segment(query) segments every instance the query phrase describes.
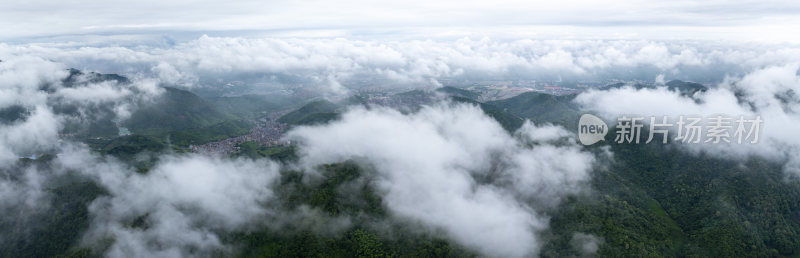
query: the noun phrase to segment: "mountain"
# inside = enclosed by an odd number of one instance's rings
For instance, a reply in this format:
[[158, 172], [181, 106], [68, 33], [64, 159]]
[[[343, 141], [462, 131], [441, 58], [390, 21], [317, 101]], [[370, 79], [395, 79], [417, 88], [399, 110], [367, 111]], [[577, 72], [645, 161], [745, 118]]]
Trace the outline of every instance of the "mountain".
[[573, 125], [577, 125], [577, 121], [580, 114], [579, 108], [572, 101], [576, 95], [562, 95], [560, 96], [535, 92], [526, 92], [511, 98], [487, 102], [487, 104], [500, 108], [504, 111], [516, 116], [529, 119], [538, 124], [548, 122], [563, 125], [570, 129]]
[[[114, 110], [102, 105], [97, 106], [91, 123], [83, 126], [69, 123], [65, 125], [64, 133], [75, 133], [84, 139], [96, 137], [113, 138], [118, 135], [119, 127], [125, 127], [134, 134], [161, 137], [173, 136], [183, 146], [192, 143], [203, 143], [223, 137], [231, 137], [247, 133], [252, 124], [240, 120], [254, 118], [266, 111], [275, 111], [289, 107], [298, 101], [294, 97], [250, 95], [237, 97], [222, 97], [206, 100], [189, 91], [171, 87], [163, 87], [164, 92], [151, 101], [137, 101], [132, 115], [120, 124], [114, 122]], [[85, 73], [76, 69], [69, 69], [70, 75], [62, 81], [65, 87], [75, 87], [83, 84], [113, 81], [122, 84], [132, 83], [125, 77], [117, 74]], [[26, 113], [16, 108], [0, 109], [0, 121], [10, 121]], [[56, 113], [77, 115], [80, 111], [77, 107], [65, 104], [53, 107]], [[102, 143], [90, 143], [96, 145]]]
[[[708, 90], [708, 88], [701, 84], [693, 82], [688, 82], [677, 80], [672, 80], [665, 84], [669, 90], [673, 91], [677, 91], [686, 96], [691, 96], [697, 92], [703, 92]], [[636, 89], [650, 88], [651, 89], [658, 87], [660, 87], [655, 85], [635, 83], [636, 84], [616, 83], [608, 85], [598, 88], [604, 90], [624, 87], [625, 86], [630, 86]]]
[[169, 135], [170, 142], [178, 146], [186, 147], [193, 144], [196, 145], [238, 136], [243, 135], [248, 133], [253, 124], [247, 121], [241, 120], [229, 120], [223, 122], [207, 126], [170, 132]]
[[758, 158], [751, 158], [738, 162], [702, 154], [693, 154], [665, 145], [619, 144], [611, 143], [587, 148], [599, 153], [602, 146], [608, 146], [614, 154], [614, 161], [609, 167], [595, 172], [591, 181], [593, 191], [591, 195], [571, 198], [560, 207], [551, 219], [552, 239], [543, 249], [542, 257], [560, 257], [574, 255], [568, 251], [572, 232], [586, 232], [602, 237], [604, 242], [599, 251], [598, 256], [694, 257], [793, 257], [800, 253], [800, 181], [787, 181], [780, 165]]
[[668, 88], [668, 89], [673, 91], [677, 91], [685, 95], [690, 96], [697, 92], [704, 92], [708, 90], [708, 88], [701, 84], [692, 82], [686, 82], [678, 80], [672, 80], [665, 84]]
[[443, 86], [445, 87], [437, 88], [436, 91], [439, 92], [443, 93], [449, 96], [456, 96], [476, 100], [480, 97], [480, 94], [475, 92], [450, 86]]
[[[599, 156], [606, 147], [614, 154], [613, 162], [607, 167], [595, 172], [591, 181], [593, 191], [591, 195], [570, 197], [551, 217], [551, 231], [547, 236], [550, 240], [544, 245], [541, 255], [545, 257], [579, 256], [570, 249], [574, 232], [585, 232], [601, 237], [604, 241], [598, 252], [598, 256], [630, 256], [769, 257], [796, 256], [800, 251], [800, 183], [795, 181], [787, 182], [781, 164], [755, 157], [739, 162], [703, 154], [693, 154], [668, 146], [656, 144], [618, 144], [612, 141], [615, 129], [611, 127], [604, 143], [585, 147]], [[526, 93], [519, 96], [489, 103], [502, 107], [511, 113], [540, 122], [551, 122], [561, 124], [569, 130], [573, 128], [580, 110], [571, 102], [574, 96], [558, 96], [536, 93]], [[674, 81], [667, 86], [684, 94], [690, 94], [707, 89], [700, 84]]]
[[[117, 135], [118, 131], [117, 127], [113, 121], [116, 113], [114, 109], [115, 104], [111, 103], [99, 103], [94, 105], [91, 112], [85, 112], [82, 107], [74, 103], [58, 101], [56, 98], [52, 103], [53, 112], [60, 115], [64, 115], [76, 117], [82, 117], [91, 122], [85, 123], [78, 121], [66, 121], [64, 127], [63, 133], [72, 134], [79, 138], [100, 137], [112, 137]], [[61, 81], [63, 87], [69, 88], [80, 87], [93, 83], [113, 83], [125, 88], [131, 81], [123, 76], [116, 74], [105, 74], [93, 72], [86, 73], [82, 71], [73, 68], [68, 70], [69, 75]], [[48, 92], [53, 92], [57, 90], [56, 85], [48, 84], [40, 85], [40, 90]]]
[[142, 105], [122, 124], [132, 132], [138, 134], [148, 134], [153, 135], [193, 128], [198, 128], [211, 125], [229, 120], [236, 119], [233, 115], [226, 114], [220, 111], [211, 103], [188, 91], [164, 86], [165, 92], [158, 97], [154, 102], [146, 105]]
[[341, 106], [326, 100], [317, 100], [309, 103], [296, 110], [292, 111], [281, 117], [276, 121], [292, 125], [307, 124], [311, 122], [326, 122], [335, 116], [332, 114], [338, 113]]
[[[543, 257], [577, 257], [582, 255], [576, 244], [576, 232], [598, 236], [597, 255], [603, 257], [796, 257], [800, 252], [800, 181], [788, 180], [781, 164], [754, 157], [736, 161], [657, 144], [616, 144], [611, 133], [605, 142], [581, 148], [597, 157], [609, 157], [592, 172], [587, 192], [568, 196], [558, 205], [546, 211], [549, 228], [536, 237], [542, 242], [538, 254]], [[331, 255], [341, 256], [476, 257], [474, 252], [432, 231], [421, 231], [404, 224], [373, 224], [389, 216], [378, 189], [362, 178], [375, 172], [352, 161], [319, 166], [313, 180], [308, 180], [309, 174], [289, 168], [281, 171], [275, 192], [277, 203], [289, 210], [311, 208], [323, 215], [349, 217], [353, 226], [342, 230], [341, 234], [320, 234], [307, 229], [262, 227], [255, 226], [244, 231], [226, 233], [222, 238], [237, 246], [237, 252], [231, 255], [248, 256], [301, 257]], [[156, 135], [132, 135], [119, 137], [97, 144], [98, 152], [116, 157], [137, 169], [138, 173], [146, 173], [157, 160], [141, 156], [151, 152], [162, 152], [170, 147], [166, 140], [177, 146], [234, 136], [247, 130], [250, 124], [227, 112], [251, 116], [270, 103], [253, 96], [207, 101], [187, 91], [167, 87], [165, 94], [151, 106], [143, 106], [134, 116], [148, 120], [153, 131], [167, 131]], [[65, 175], [56, 186], [47, 189], [52, 212], [31, 218], [37, 224], [25, 232], [14, 230], [22, 222], [0, 220], [0, 231], [4, 232], [4, 245], [0, 245], [0, 257], [76, 255], [91, 256], [91, 250], [81, 248], [81, 237], [92, 220], [88, 210], [92, 201], [108, 192], [90, 181], [77, 181]], [[537, 123], [557, 123], [572, 131], [581, 109], [573, 103], [574, 95], [559, 96], [530, 92], [507, 99], [482, 103], [457, 92], [448, 96], [453, 102], [475, 104], [510, 132], [519, 127], [525, 117]], [[355, 97], [338, 103], [322, 100], [310, 102], [279, 119], [296, 125], [326, 122], [337, 118], [346, 106], [367, 103], [363, 98]], [[253, 158], [269, 157], [278, 160], [296, 159], [296, 146], [260, 146], [253, 142], [244, 142], [235, 156]], [[429, 105], [433, 92], [414, 91], [400, 94], [400, 99]], [[38, 159], [26, 159], [12, 171], [24, 171], [30, 166], [47, 166], [54, 157], [43, 157]], [[686, 93], [702, 90], [696, 83], [670, 82], [667, 87]], [[17, 119], [26, 111], [19, 109], [7, 111], [9, 119]], [[220, 105], [229, 105], [227, 111], [220, 111]], [[138, 218], [131, 221], [130, 226], [136, 227]]]
[[0, 124], [8, 124], [13, 123], [26, 118], [31, 112], [24, 107], [20, 105], [13, 105], [8, 107], [0, 109]]
[[118, 83], [127, 84], [131, 81], [126, 77], [116, 74], [104, 74], [93, 72], [85, 73], [77, 69], [70, 68], [68, 77], [61, 81], [65, 87], [71, 87], [77, 84], [86, 83], [98, 83], [108, 81], [115, 81]]
[[102, 147], [102, 151], [107, 154], [111, 154], [120, 157], [126, 157], [134, 155], [144, 151], [151, 151], [155, 152], [163, 150], [166, 146], [162, 141], [157, 138], [151, 136], [135, 135], [129, 135], [116, 138], [107, 143]]
[[292, 108], [298, 106], [302, 100], [296, 97], [285, 95], [274, 94], [270, 95], [246, 95], [231, 97], [214, 97], [209, 99], [216, 109], [220, 111], [237, 117], [241, 119], [252, 119], [262, 116], [266, 112], [273, 112]]
[[[313, 101], [298, 109], [289, 113], [278, 119], [278, 121], [292, 125], [308, 125], [324, 123], [333, 120], [338, 119], [343, 108], [352, 105], [366, 105], [366, 101], [363, 97], [357, 96], [353, 96], [336, 104], [325, 100]], [[520, 117], [510, 114], [495, 106], [477, 101], [463, 96], [477, 96], [477, 93], [451, 87], [444, 87], [449, 89], [447, 94], [454, 93], [454, 95], [449, 95], [450, 99], [456, 102], [473, 104], [479, 106], [485, 113], [499, 122], [507, 131], [513, 131], [522, 126], [523, 121]], [[419, 90], [414, 90], [406, 92], [399, 93], [392, 96], [393, 103], [403, 106], [410, 107], [417, 107], [424, 104], [431, 104], [435, 99], [434, 92]]]

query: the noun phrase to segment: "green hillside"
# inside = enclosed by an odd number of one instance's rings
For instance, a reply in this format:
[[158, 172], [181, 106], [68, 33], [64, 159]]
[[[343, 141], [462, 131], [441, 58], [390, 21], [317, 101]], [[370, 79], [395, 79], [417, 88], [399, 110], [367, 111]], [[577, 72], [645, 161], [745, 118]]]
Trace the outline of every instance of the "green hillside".
[[571, 102], [576, 95], [565, 95], [559, 96], [542, 93], [532, 92], [526, 92], [511, 98], [488, 102], [486, 103], [497, 107], [509, 113], [523, 118], [527, 118], [536, 123], [548, 122], [563, 125], [569, 127], [576, 125], [580, 114], [577, 106]]
[[332, 118], [334, 115], [320, 115], [320, 113], [326, 114], [337, 113], [341, 107], [341, 106], [326, 100], [317, 100], [309, 103], [296, 110], [286, 114], [278, 119], [278, 122], [284, 123], [292, 125], [297, 125], [302, 123], [317, 122], [321, 121], [327, 118]]
[[691, 96], [693, 94], [697, 92], [703, 92], [708, 90], [708, 88], [701, 84], [692, 82], [686, 82], [678, 80], [673, 80], [666, 83], [666, 85], [670, 90], [677, 91], [681, 92], [682, 94]]
[[[600, 236], [605, 240], [598, 253], [602, 256], [674, 257], [679, 256], [715, 257], [794, 257], [800, 253], [800, 182], [786, 182], [780, 165], [766, 160], [755, 158], [741, 161], [741, 165], [731, 160], [692, 154], [662, 145], [615, 144], [611, 141], [610, 146], [615, 158], [612, 167], [594, 174], [592, 185], [595, 193], [590, 196], [575, 197], [563, 204], [552, 218], [552, 239], [541, 254], [546, 257], [558, 257], [578, 255], [569, 250], [570, 232], [587, 232]], [[572, 128], [580, 112], [571, 102], [573, 96], [555, 96], [532, 93], [527, 93], [516, 97], [490, 103], [504, 107], [510, 112], [540, 122], [553, 122]], [[589, 147], [597, 152], [604, 144]], [[696, 89], [695, 85], [680, 89]], [[610, 133], [607, 138], [613, 139], [614, 135]]]
[[467, 90], [449, 86], [444, 86], [446, 87], [437, 88], [436, 91], [439, 92], [447, 94], [449, 96], [456, 96], [470, 99], [477, 100], [480, 95], [481, 94]]
[[169, 138], [172, 144], [184, 147], [191, 145], [195, 145], [207, 143], [213, 141], [225, 139], [241, 135], [247, 134], [252, 126], [250, 122], [242, 120], [231, 120], [212, 125], [198, 128], [194, 128], [176, 131], [169, 133]]
[[235, 116], [241, 119], [252, 119], [262, 116], [264, 112], [272, 112], [290, 109], [300, 104], [301, 100], [295, 97], [284, 95], [242, 95], [244, 96], [228, 97], [217, 97], [209, 99], [212, 105], [221, 112]]
[[211, 103], [190, 92], [170, 87], [165, 87], [165, 92], [156, 99], [153, 104], [142, 106], [132, 114], [130, 118], [122, 124], [134, 133], [155, 135], [162, 134], [169, 132], [202, 127], [222, 122], [227, 120], [236, 119], [233, 115], [226, 114], [220, 111]]

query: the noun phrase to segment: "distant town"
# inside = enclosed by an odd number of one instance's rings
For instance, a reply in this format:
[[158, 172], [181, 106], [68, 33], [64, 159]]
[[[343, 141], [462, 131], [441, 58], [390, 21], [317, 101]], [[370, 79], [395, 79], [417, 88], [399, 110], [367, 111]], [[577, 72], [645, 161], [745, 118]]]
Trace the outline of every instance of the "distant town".
[[254, 125], [248, 134], [207, 143], [200, 145], [190, 145], [191, 152], [212, 155], [229, 155], [239, 150], [238, 144], [250, 141], [256, 142], [260, 146], [265, 146], [269, 147], [276, 146], [286, 146], [291, 144], [290, 141], [281, 139], [283, 135], [287, 130], [287, 125], [276, 120], [290, 111], [289, 110], [285, 111], [269, 113], [262, 118], [251, 121]]

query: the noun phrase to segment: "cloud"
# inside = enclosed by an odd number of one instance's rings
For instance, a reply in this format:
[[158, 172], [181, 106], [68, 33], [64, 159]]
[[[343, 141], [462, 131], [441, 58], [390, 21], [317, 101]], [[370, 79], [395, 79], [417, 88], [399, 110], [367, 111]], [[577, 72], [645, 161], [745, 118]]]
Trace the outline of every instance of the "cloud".
[[665, 84], [666, 82], [664, 78], [665, 78], [664, 74], [660, 74], [658, 75], [657, 75], [654, 81], [654, 84], [660, 86], [666, 85]]
[[[97, 120], [99, 115], [109, 112], [118, 119], [122, 119], [139, 104], [153, 97], [162, 91], [153, 81], [134, 79], [132, 83], [104, 82], [95, 82], [86, 76], [81, 76], [73, 83], [66, 86], [63, 82], [70, 74], [66, 65], [39, 57], [15, 54], [10, 56], [5, 56], [0, 64], [0, 110], [8, 111], [12, 118], [0, 122], [0, 185], [3, 189], [0, 193], [0, 210], [9, 215], [1, 221], [4, 227], [3, 235], [21, 241], [31, 238], [28, 234], [47, 226], [39, 221], [50, 208], [52, 192], [64, 179], [60, 176], [70, 173], [71, 169], [51, 168], [46, 161], [42, 163], [22, 161], [20, 157], [37, 156], [48, 153], [67, 153], [73, 150], [63, 147], [70, 144], [70, 140], [64, 139], [59, 136], [69, 121], [79, 121], [82, 126]], [[80, 171], [85, 173], [102, 171], [111, 174], [126, 170], [116, 165], [85, 159], [86, 163], [72, 168], [94, 168]]]
[[[668, 90], [664, 87], [653, 89], [637, 89], [626, 87], [604, 91], [589, 91], [581, 94], [574, 100], [588, 110], [599, 113], [609, 121], [614, 121], [623, 115], [637, 115], [646, 116], [649, 123], [649, 116], [669, 116], [672, 123], [676, 122], [679, 116], [699, 116], [706, 117], [718, 115], [725, 115], [737, 119], [741, 116], [751, 119], [759, 115], [764, 122], [760, 127], [759, 143], [753, 144], [738, 144], [732, 137], [731, 143], [680, 144], [688, 150], [696, 152], [703, 151], [713, 155], [741, 160], [751, 155], [763, 157], [786, 164], [785, 170], [796, 174], [799, 170], [794, 160], [800, 153], [800, 140], [796, 135], [800, 128], [800, 100], [796, 95], [800, 85], [797, 63], [778, 66], [771, 66], [753, 71], [741, 77], [730, 77], [706, 92], [700, 92], [691, 97]], [[672, 130], [671, 134], [674, 139], [676, 131]]]
[[15, 160], [22, 156], [27, 156], [41, 151], [48, 150], [58, 142], [58, 133], [61, 128], [59, 118], [53, 114], [51, 110], [43, 106], [37, 106], [25, 121], [6, 126], [0, 125], [0, 168], [13, 164]]
[[[519, 257], [536, 254], [541, 244], [538, 233], [547, 228], [547, 212], [565, 195], [579, 192], [583, 189], [594, 160], [593, 155], [583, 151], [563, 128], [548, 125], [539, 127], [529, 123], [512, 136], [496, 122], [474, 106], [448, 103], [432, 106], [411, 114], [381, 108], [372, 110], [356, 109], [343, 114], [342, 121], [316, 127], [302, 127], [288, 133], [303, 144], [299, 166], [309, 173], [318, 165], [354, 159], [363, 161], [376, 168], [378, 187], [391, 214], [390, 219], [409, 220], [424, 224], [433, 232], [445, 232], [446, 237], [487, 254]], [[307, 207], [292, 211], [275, 208], [274, 188], [280, 166], [268, 160], [225, 159], [193, 155], [164, 154], [146, 175], [112, 158], [94, 154], [84, 145], [57, 141], [57, 128], [36, 127], [45, 131], [54, 142], [42, 142], [58, 155], [49, 167], [27, 169], [20, 180], [0, 180], [0, 184], [11, 186], [1, 193], [13, 201], [3, 207], [28, 207], [38, 215], [47, 210], [48, 180], [69, 172], [87, 178], [109, 193], [94, 200], [89, 207], [91, 225], [83, 237], [83, 244], [112, 257], [146, 256], [151, 257], [202, 256], [233, 251], [220, 235], [245, 230], [252, 224], [278, 228], [285, 224], [323, 228], [319, 232], [336, 232], [349, 226], [349, 218], [329, 217]], [[21, 144], [48, 139], [23, 126], [41, 120], [58, 127], [56, 115], [43, 106], [20, 124], [15, 138]], [[106, 247], [96, 245], [108, 239], [114, 240]], [[556, 158], [571, 160], [567, 163], [555, 162]], [[5, 141], [4, 146], [18, 146]]]
[[719, 83], [727, 76], [741, 76], [753, 70], [775, 65], [787, 65], [800, 58], [800, 48], [793, 45], [769, 44], [744, 44], [731, 42], [695, 41], [603, 40], [555, 40], [464, 38], [453, 40], [394, 40], [242, 38], [201, 36], [189, 41], [169, 46], [138, 45], [134, 47], [109, 46], [83, 47], [41, 44], [15, 45], [0, 44], [0, 55], [20, 56], [34, 56], [50, 59], [75, 67], [156, 78], [163, 82], [187, 87], [198, 86], [213, 86], [221, 81], [242, 81], [255, 85], [278, 85], [291, 90], [299, 86], [337, 95], [359, 87], [390, 86], [410, 87], [435, 86], [442, 80], [556, 80], [560, 78], [571, 80], [639, 79], [649, 81], [661, 74], [672, 79]]
[[116, 82], [103, 82], [101, 83], [91, 84], [85, 87], [71, 88], [66, 88], [59, 91], [58, 97], [64, 98], [66, 101], [84, 103], [100, 103], [110, 101], [117, 101], [132, 93], [126, 89], [115, 89]]
[[39, 86], [57, 83], [68, 74], [63, 64], [48, 61], [43, 58], [33, 56], [25, 55], [14, 58], [4, 57], [2, 62], [0, 62], [0, 108], [5, 108], [14, 105], [18, 105], [31, 106], [44, 103], [46, 99], [46, 93], [39, 91]]
[[595, 256], [601, 244], [604, 242], [603, 239], [593, 235], [577, 232], [572, 235], [573, 236], [570, 242], [573, 247], [577, 250], [579, 250], [582, 257], [591, 257]]
[[[73, 74], [71, 77], [66, 65], [39, 57], [16, 53], [0, 62], [0, 110], [19, 107], [25, 115], [16, 121], [0, 124], [0, 167], [11, 164], [16, 157], [25, 156], [46, 151], [58, 145], [59, 136], [66, 122], [77, 121], [84, 124], [95, 122], [100, 118], [109, 116], [118, 121], [126, 119], [139, 104], [147, 104], [163, 92], [159, 81], [141, 76], [135, 76], [130, 83], [111, 81], [97, 81], [87, 72], [82, 75]], [[68, 78], [72, 81], [66, 85], [62, 83]]]
[[[550, 145], [548, 141], [564, 138], [567, 134], [563, 129], [551, 126], [541, 128], [528, 124], [514, 137], [505, 132], [500, 125], [474, 106], [450, 103], [424, 107], [419, 112], [405, 115], [394, 110], [380, 108], [371, 110], [353, 109], [344, 114], [341, 120], [324, 126], [301, 127], [289, 132], [289, 137], [300, 143], [301, 163], [309, 168], [322, 164], [352, 160], [365, 162], [376, 170], [379, 192], [385, 193], [384, 202], [394, 216], [420, 222], [436, 230], [444, 230], [448, 236], [463, 245], [475, 248], [485, 254], [493, 256], [518, 257], [536, 254], [542, 241], [536, 234], [547, 227], [546, 208], [541, 203], [555, 204], [562, 195], [581, 191], [580, 185], [586, 181], [594, 159], [593, 155], [582, 151], [572, 140], [562, 145]], [[495, 177], [493, 182], [480, 182], [485, 178]], [[571, 161], [555, 163], [556, 159]], [[532, 146], [523, 142], [538, 143]]]
[[[111, 257], [143, 257], [207, 256], [216, 251], [223, 252], [230, 251], [220, 239], [219, 233], [240, 230], [274, 212], [266, 205], [273, 197], [272, 185], [278, 176], [278, 165], [267, 160], [231, 160], [200, 156], [166, 156], [146, 174], [138, 173], [127, 167], [111, 160], [95, 156], [84, 147], [72, 146], [61, 152], [55, 162], [59, 169], [77, 171], [90, 178], [109, 191], [109, 195], [96, 198], [89, 207], [92, 223], [83, 240], [89, 246], [106, 238], [114, 239], [105, 254]], [[144, 225], [134, 226], [137, 219]]]

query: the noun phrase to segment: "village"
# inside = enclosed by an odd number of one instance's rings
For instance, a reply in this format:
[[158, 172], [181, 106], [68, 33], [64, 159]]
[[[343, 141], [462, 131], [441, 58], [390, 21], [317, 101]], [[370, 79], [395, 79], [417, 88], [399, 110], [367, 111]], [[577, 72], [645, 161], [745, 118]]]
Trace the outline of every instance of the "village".
[[265, 146], [269, 147], [276, 146], [289, 146], [291, 142], [282, 138], [287, 129], [287, 124], [278, 122], [277, 119], [289, 112], [286, 111], [267, 113], [264, 117], [256, 120], [251, 120], [255, 125], [251, 128], [248, 134], [207, 143], [200, 145], [190, 145], [191, 152], [210, 155], [219, 155], [223, 156], [232, 154], [239, 150], [238, 144], [251, 141], [258, 143], [259, 146]]

